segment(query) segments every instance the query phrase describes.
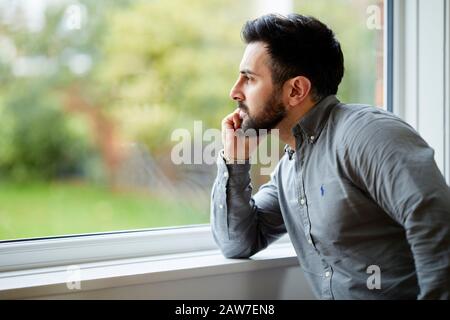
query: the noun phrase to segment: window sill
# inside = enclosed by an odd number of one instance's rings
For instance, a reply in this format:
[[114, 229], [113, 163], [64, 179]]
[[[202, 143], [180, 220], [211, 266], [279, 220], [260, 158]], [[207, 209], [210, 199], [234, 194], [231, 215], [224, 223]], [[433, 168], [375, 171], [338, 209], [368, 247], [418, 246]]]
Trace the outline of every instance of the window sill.
[[[0, 274], [0, 299], [19, 299], [42, 296], [73, 293], [77, 292], [151, 283], [216, 275], [244, 272], [283, 267], [298, 266], [298, 261], [294, 249], [290, 243], [277, 243], [248, 259], [225, 259], [218, 250], [207, 250], [188, 253], [180, 253], [128, 259], [123, 259], [86, 263], [77, 265], [79, 272], [68, 271], [68, 266], [37, 268], [26, 270], [4, 272]], [[74, 281], [79, 281], [79, 289], [69, 289], [68, 286], [76, 287]]]

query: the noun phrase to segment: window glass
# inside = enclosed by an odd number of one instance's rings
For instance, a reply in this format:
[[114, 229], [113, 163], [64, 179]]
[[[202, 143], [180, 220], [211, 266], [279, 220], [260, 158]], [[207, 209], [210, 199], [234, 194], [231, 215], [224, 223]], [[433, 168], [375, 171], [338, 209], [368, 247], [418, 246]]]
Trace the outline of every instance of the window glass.
[[[245, 46], [241, 41], [240, 30], [245, 21], [267, 12], [295, 12], [315, 16], [329, 25], [341, 41], [345, 57], [346, 73], [338, 96], [343, 101], [383, 105], [383, 1], [355, 0], [315, 1], [161, 0], [141, 1], [119, 0], [0, 0], [0, 240], [199, 224], [209, 223], [210, 192], [216, 173], [215, 152], [220, 146], [220, 120], [236, 107], [227, 95], [238, 74], [239, 63]], [[270, 177], [257, 164], [252, 171], [255, 189]]]

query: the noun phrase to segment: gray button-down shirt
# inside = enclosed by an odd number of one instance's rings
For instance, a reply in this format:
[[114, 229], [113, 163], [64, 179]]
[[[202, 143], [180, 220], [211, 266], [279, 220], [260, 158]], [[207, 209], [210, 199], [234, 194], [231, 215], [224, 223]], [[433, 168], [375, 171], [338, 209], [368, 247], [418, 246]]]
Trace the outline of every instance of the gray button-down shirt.
[[382, 299], [449, 298], [450, 284], [450, 191], [434, 160], [434, 152], [413, 128], [395, 116], [378, 108], [368, 106], [342, 104], [333, 96], [328, 96], [311, 109], [292, 130], [296, 140], [296, 149], [287, 151], [276, 167], [269, 181], [253, 196], [248, 164], [236, 164], [226, 165], [222, 158], [218, 158], [218, 176], [212, 189], [211, 222], [214, 239], [225, 256], [236, 258], [249, 257], [261, 250], [287, 232], [297, 253], [300, 264], [316, 296], [322, 299]]

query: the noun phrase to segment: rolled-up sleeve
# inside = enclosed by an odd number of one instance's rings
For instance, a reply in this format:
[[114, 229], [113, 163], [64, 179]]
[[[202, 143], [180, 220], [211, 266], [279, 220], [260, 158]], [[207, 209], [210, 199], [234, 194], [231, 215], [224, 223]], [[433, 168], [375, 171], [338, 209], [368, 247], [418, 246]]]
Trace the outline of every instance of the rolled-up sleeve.
[[435, 162], [433, 149], [410, 127], [401, 121], [394, 119], [381, 122], [375, 121], [362, 124], [358, 127], [353, 127], [355, 134], [351, 134], [351, 139], [344, 139], [344, 146], [341, 150], [345, 166], [355, 183], [368, 193], [375, 202], [388, 214], [403, 227], [414, 258], [418, 281], [420, 288], [419, 299], [449, 299], [450, 285], [450, 190]]
[[212, 189], [211, 200], [211, 226], [214, 239], [224, 255], [229, 258], [244, 258], [249, 257], [266, 247], [286, 232], [278, 201], [278, 194], [274, 172], [269, 182], [263, 185], [253, 198], [250, 174], [250, 164], [226, 164], [220, 154], [217, 161], [218, 174]]

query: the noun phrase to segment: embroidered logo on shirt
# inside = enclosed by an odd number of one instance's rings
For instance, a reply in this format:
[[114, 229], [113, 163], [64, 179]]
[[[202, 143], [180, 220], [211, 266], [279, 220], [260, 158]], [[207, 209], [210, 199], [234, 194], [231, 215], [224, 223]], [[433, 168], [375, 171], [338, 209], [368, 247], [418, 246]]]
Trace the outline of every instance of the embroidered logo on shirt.
[[324, 196], [324, 192], [325, 192], [323, 185], [322, 184], [320, 188], [321, 194], [321, 196]]

